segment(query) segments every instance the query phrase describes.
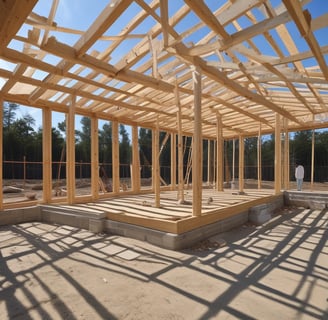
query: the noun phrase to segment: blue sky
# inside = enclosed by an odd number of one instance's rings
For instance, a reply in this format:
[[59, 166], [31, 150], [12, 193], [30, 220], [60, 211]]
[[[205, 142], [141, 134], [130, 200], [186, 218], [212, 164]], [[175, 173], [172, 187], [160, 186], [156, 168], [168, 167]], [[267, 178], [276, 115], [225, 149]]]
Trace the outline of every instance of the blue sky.
[[[61, 27], [76, 29], [81, 30], [85, 30], [92, 24], [95, 19], [108, 4], [109, 0], [60, 0], [55, 17], [55, 22]], [[113, 25], [110, 29], [104, 33], [108, 36], [118, 34], [127, 23], [135, 16], [135, 12], [140, 10], [140, 7], [133, 1], [130, 7]], [[314, 0], [306, 6], [310, 11], [313, 19], [324, 13], [328, 13], [328, 0]], [[110, 63], [114, 64], [134, 46], [140, 40], [134, 39], [115, 50]], [[191, 13], [175, 27], [177, 31], [182, 32], [194, 24], [198, 22], [198, 17]], [[60, 32], [55, 32], [51, 31], [49, 36], [55, 36], [60, 41], [72, 45], [78, 40], [79, 36]], [[51, 8], [52, 1], [46, 0], [40, 0], [33, 11], [42, 16], [47, 16]], [[28, 112], [36, 119], [36, 127], [41, 126], [41, 111], [36, 108], [27, 108], [23, 107], [17, 114], [18, 118]], [[292, 35], [300, 51], [308, 50], [307, 44], [299, 34], [295, 27], [291, 26]], [[148, 18], [143, 24], [133, 32], [139, 34], [147, 33], [148, 29], [157, 22], [152, 18]], [[191, 41], [195, 43], [206, 34], [210, 30], [205, 26], [188, 38], [185, 42]], [[320, 39], [320, 45], [328, 45], [327, 28], [316, 32]], [[175, 11], [184, 4], [184, 0], [169, 0], [169, 11]], [[226, 1], [218, 0], [206, 0], [205, 2], [210, 6], [213, 11], [219, 8]], [[99, 41], [89, 50], [89, 54], [94, 49], [100, 51], [106, 46], [108, 46], [108, 41]], [[16, 66], [0, 60], [0, 66], [11, 71]], [[251, 23], [242, 16], [238, 21], [243, 28]], [[20, 35], [27, 36], [28, 27], [23, 27], [20, 31]], [[22, 45], [16, 41], [14, 41], [9, 45], [17, 49]], [[264, 45], [266, 49], [265, 54], [272, 55], [274, 54], [269, 46]], [[227, 25], [226, 30], [231, 33], [237, 30], [231, 25]], [[49, 63], [57, 64], [58, 60], [54, 59], [53, 56], [49, 56]], [[274, 8], [282, 2], [279, 0], [271, 0]], [[259, 43], [264, 42], [263, 38], [259, 36], [254, 41]], [[35, 77], [41, 79], [47, 75], [39, 73]], [[255, 12], [258, 19], [261, 15], [261, 11]], [[276, 39], [274, 30], [269, 33]], [[313, 59], [309, 59], [306, 63], [313, 64]], [[0, 88], [2, 86], [0, 78]], [[283, 52], [287, 55], [287, 51]], [[152, 2], [148, 0], [147, 3]]]

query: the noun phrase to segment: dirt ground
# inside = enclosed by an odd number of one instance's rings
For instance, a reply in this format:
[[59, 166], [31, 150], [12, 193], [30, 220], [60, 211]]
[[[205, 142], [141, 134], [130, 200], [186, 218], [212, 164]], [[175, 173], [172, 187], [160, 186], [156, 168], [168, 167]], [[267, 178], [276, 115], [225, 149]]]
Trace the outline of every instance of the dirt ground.
[[[65, 226], [36, 223], [27, 223], [0, 228], [0, 259], [1, 263], [0, 282], [0, 319], [131, 319], [135, 320], [160, 319], [204, 319], [328, 319], [328, 211], [286, 208], [268, 223], [260, 227], [245, 225], [226, 233], [212, 237], [204, 243], [182, 251], [168, 251], [137, 240], [104, 234], [93, 234], [88, 231]], [[227, 243], [222, 247], [215, 246], [223, 240]]]

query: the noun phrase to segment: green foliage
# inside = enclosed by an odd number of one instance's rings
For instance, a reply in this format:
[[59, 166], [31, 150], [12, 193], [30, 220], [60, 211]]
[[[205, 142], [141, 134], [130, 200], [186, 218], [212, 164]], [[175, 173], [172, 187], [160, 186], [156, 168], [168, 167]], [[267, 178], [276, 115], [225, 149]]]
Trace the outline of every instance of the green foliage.
[[[35, 120], [30, 114], [26, 114], [21, 117], [17, 117], [19, 105], [12, 103], [4, 103], [3, 108], [3, 160], [22, 161], [24, 157], [31, 162], [42, 162], [42, 128], [35, 129]], [[312, 142], [313, 130], [290, 133], [290, 162], [291, 176], [293, 173], [295, 161], [301, 162], [305, 169], [305, 179], [309, 180], [312, 156]], [[327, 169], [328, 161], [328, 130], [317, 130], [315, 134], [315, 152], [314, 156], [315, 176], [315, 181], [328, 181]], [[75, 131], [76, 141], [76, 162], [91, 162], [91, 119], [87, 117], [81, 117], [81, 129]], [[152, 129], [139, 128], [139, 140], [140, 162], [142, 169], [141, 174], [144, 178], [151, 176], [152, 153]], [[274, 176], [274, 160], [275, 142], [274, 135], [262, 137], [261, 147], [262, 175], [263, 180], [272, 180]], [[99, 162], [106, 164], [108, 173], [111, 173], [112, 153], [112, 122], [106, 122], [99, 130]], [[131, 143], [126, 127], [121, 123], [119, 129], [120, 141], [119, 152], [121, 168], [121, 176], [127, 176], [132, 158], [131, 149]], [[257, 158], [257, 137], [245, 138], [245, 178], [256, 178]], [[58, 123], [58, 128], [52, 128], [52, 161], [59, 162], [62, 154], [65, 149], [65, 141], [66, 121]], [[160, 132], [160, 145], [163, 149], [160, 156], [161, 174], [164, 179], [169, 181], [171, 158], [171, 137], [163, 144], [166, 132]], [[232, 154], [232, 140], [225, 141], [224, 148], [225, 173], [226, 177], [231, 176]], [[184, 159], [184, 167], [186, 171], [192, 141], [191, 137], [183, 137]], [[203, 166], [207, 168], [208, 146], [208, 141], [203, 142]], [[238, 168], [238, 140], [235, 140], [235, 163]], [[4, 178], [9, 171], [15, 171], [8, 166], [4, 166]], [[204, 169], [205, 179], [208, 171]], [[210, 157], [214, 157], [212, 149]]]
[[102, 163], [111, 163], [112, 161], [112, 124], [113, 123], [110, 122], [106, 123], [102, 126], [102, 130], [99, 130], [99, 162]]
[[81, 126], [81, 130], [77, 130], [75, 131], [76, 139], [76, 152], [75, 157], [76, 155], [76, 161], [90, 162], [91, 160], [91, 119], [88, 117], [82, 117], [81, 122], [80, 120]]
[[122, 124], [120, 124], [119, 127], [120, 140], [119, 151], [120, 163], [123, 164], [130, 164], [131, 162], [131, 149], [129, 137], [128, 133], [126, 130], [125, 126]]

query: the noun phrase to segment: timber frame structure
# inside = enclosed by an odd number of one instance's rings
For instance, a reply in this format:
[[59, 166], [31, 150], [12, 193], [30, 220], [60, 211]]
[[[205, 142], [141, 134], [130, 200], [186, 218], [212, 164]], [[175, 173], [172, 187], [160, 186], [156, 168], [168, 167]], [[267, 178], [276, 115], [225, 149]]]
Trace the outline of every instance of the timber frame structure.
[[[181, 156], [181, 136], [193, 136], [192, 182], [193, 190], [192, 216], [202, 215], [202, 143], [204, 139], [216, 141], [216, 191], [223, 191], [223, 140], [239, 138], [241, 155], [239, 159], [239, 191], [243, 192], [243, 138], [265, 134], [276, 134], [274, 194], [280, 194], [282, 189], [282, 173], [281, 133], [307, 129], [326, 128], [328, 116], [328, 69], [327, 65], [328, 43], [323, 44], [320, 38], [328, 33], [328, 3], [322, 0], [223, 0], [214, 2], [201, 0], [120, 0], [102, 1], [103, 9], [97, 16], [90, 17], [89, 26], [85, 30], [75, 28], [79, 13], [74, 14], [71, 25], [61, 25], [57, 12], [61, 2], [70, 2], [65, 0], [0, 0], [0, 102], [11, 102], [43, 109], [43, 203], [52, 203], [51, 158], [51, 126], [52, 112], [65, 113], [67, 121], [66, 143], [67, 147], [67, 204], [99, 200], [98, 119], [112, 121], [114, 142], [117, 136], [117, 124], [122, 123], [132, 126], [133, 158], [132, 168], [133, 195], [140, 192], [138, 148], [138, 127], [153, 128], [153, 155], [155, 160], [160, 157], [159, 131], [169, 132], [178, 152], [172, 151], [172, 181], [177, 181], [179, 197], [184, 198]], [[91, 148], [92, 169], [91, 196], [77, 201], [75, 194], [74, 118], [76, 114], [90, 117], [92, 125]], [[153, 161], [153, 188], [155, 207], [160, 207], [160, 192], [159, 161]], [[49, 5], [48, 16], [41, 16], [38, 7], [45, 3]], [[119, 177], [113, 175], [113, 195], [119, 192]], [[113, 165], [117, 164], [117, 145], [114, 145]], [[320, 16], [311, 11], [311, 6], [320, 6]], [[6, 209], [1, 198], [0, 207]], [[175, 158], [180, 158], [176, 167]]]

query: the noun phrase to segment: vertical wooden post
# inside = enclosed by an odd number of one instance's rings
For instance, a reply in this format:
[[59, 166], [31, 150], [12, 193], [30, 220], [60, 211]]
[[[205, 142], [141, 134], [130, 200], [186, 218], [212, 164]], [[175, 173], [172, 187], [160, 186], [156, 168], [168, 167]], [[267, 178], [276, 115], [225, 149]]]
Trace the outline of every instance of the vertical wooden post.
[[224, 163], [223, 158], [224, 160], [224, 143], [222, 129], [222, 119], [221, 115], [217, 112], [217, 163], [217, 167], [216, 165], [217, 173], [217, 180], [216, 178], [217, 184], [217, 191], [223, 191], [223, 182], [224, 178], [223, 177]]
[[202, 204], [202, 130], [201, 97], [201, 74], [200, 69], [196, 68], [191, 72], [193, 73], [194, 107], [194, 124], [193, 141], [192, 164], [192, 178], [193, 200], [193, 216], [201, 216]]
[[284, 190], [288, 190], [289, 188], [289, 142], [288, 123], [288, 119], [284, 118], [283, 121], [284, 138], [283, 143], [283, 162], [282, 160], [283, 166], [283, 184]]
[[3, 208], [3, 106], [4, 102], [1, 96], [0, 98], [0, 209], [2, 212]]
[[140, 162], [139, 151], [138, 130], [138, 126], [133, 126], [132, 129], [132, 188], [134, 192], [139, 192], [140, 190]]
[[154, 186], [155, 198], [155, 207], [158, 208], [160, 207], [160, 171], [159, 150], [159, 118], [157, 114], [156, 127], [156, 128], [157, 129], [153, 130], [154, 149], [153, 168]]
[[235, 146], [235, 139], [233, 139], [233, 143], [232, 158], [232, 183], [233, 183], [232, 187], [234, 187], [235, 181], [235, 152], [236, 154], [235, 149], [236, 149]]
[[75, 103], [76, 97], [71, 95], [71, 102], [69, 107], [67, 116], [66, 121], [66, 153], [67, 157], [66, 162], [66, 169], [67, 191], [67, 200], [69, 204], [73, 204], [75, 199]]
[[311, 188], [310, 186], [311, 191], [313, 191], [314, 177], [314, 159], [315, 143], [315, 131], [313, 128], [312, 133], [312, 140], [311, 157]]
[[207, 155], [207, 185], [210, 186], [211, 184], [211, 140], [209, 139], [208, 138], [207, 143], [208, 150]]
[[99, 197], [99, 184], [100, 180], [99, 171], [99, 147], [98, 126], [98, 119], [93, 115], [91, 118], [91, 191], [92, 199], [96, 201]]
[[280, 116], [277, 112], [276, 114], [275, 127], [275, 159], [274, 163], [275, 189], [275, 194], [279, 194], [281, 191], [281, 127]]
[[288, 119], [286, 119], [286, 133], [285, 137], [286, 151], [286, 189], [289, 190], [290, 188], [290, 149], [289, 138], [288, 123]]
[[120, 191], [120, 169], [119, 148], [119, 126], [117, 121], [112, 121], [112, 171], [113, 189], [113, 193], [119, 193]]
[[43, 127], [42, 134], [42, 142], [43, 164], [43, 202], [48, 203], [50, 202], [52, 195], [51, 196], [52, 188], [52, 114], [51, 109], [47, 108], [42, 108], [42, 123]]
[[24, 154], [23, 159], [23, 189], [25, 189], [26, 179], [26, 157]]
[[178, 108], [177, 116], [178, 132], [178, 201], [182, 202], [183, 204], [184, 200], [184, 177], [183, 170], [183, 146], [182, 125], [182, 113], [181, 106], [179, 98], [179, 94], [177, 82], [175, 84], [175, 95], [176, 105]]
[[241, 136], [239, 136], [239, 192], [242, 193], [244, 192], [244, 154], [244, 138]]
[[155, 144], [155, 140], [156, 136], [155, 129], [152, 129], [152, 191], [155, 192], [156, 176], [155, 169], [156, 163], [155, 157], [156, 159], [155, 150], [156, 146]]
[[217, 144], [215, 140], [213, 142], [213, 162], [212, 160], [213, 164], [213, 176], [212, 180], [214, 184], [213, 186], [214, 190], [216, 185], [217, 185]]
[[257, 144], [257, 169], [258, 185], [258, 189], [261, 189], [262, 181], [262, 143], [262, 137], [261, 133], [262, 127], [260, 122], [259, 129]]
[[158, 78], [158, 72], [157, 55], [157, 46], [154, 45], [154, 42], [151, 34], [148, 34], [149, 46], [150, 51], [152, 59], [153, 64], [152, 65], [152, 75], [155, 79]]
[[171, 189], [172, 191], [176, 190], [176, 168], [177, 170], [176, 161], [176, 135], [175, 133], [171, 133]]

